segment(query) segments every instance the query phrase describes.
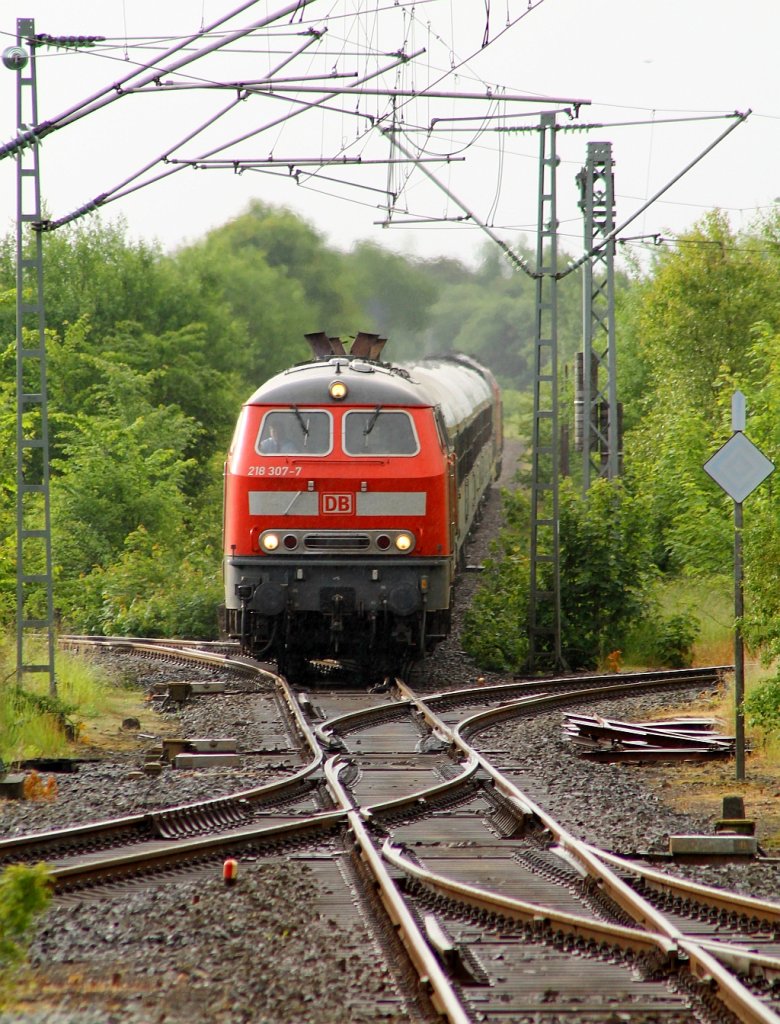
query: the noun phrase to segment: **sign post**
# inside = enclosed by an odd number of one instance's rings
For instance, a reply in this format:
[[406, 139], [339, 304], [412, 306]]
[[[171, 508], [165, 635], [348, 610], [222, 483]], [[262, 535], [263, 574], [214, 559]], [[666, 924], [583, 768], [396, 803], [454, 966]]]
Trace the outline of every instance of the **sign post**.
[[732, 437], [703, 465], [704, 469], [734, 501], [734, 604], [735, 624], [734, 628], [736, 775], [737, 780], [745, 780], [744, 688], [744, 651], [741, 624], [744, 611], [743, 570], [743, 501], [776, 467], [744, 434], [746, 422], [746, 405], [744, 393], [736, 391], [732, 399]]

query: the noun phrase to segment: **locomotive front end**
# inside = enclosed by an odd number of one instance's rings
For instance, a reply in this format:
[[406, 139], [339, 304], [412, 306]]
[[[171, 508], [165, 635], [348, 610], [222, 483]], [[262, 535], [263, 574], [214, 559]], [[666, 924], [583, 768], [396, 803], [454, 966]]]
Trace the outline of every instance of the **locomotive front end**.
[[405, 373], [374, 361], [337, 356], [292, 368], [265, 384], [242, 409], [225, 469], [224, 573], [228, 632], [239, 639], [246, 654], [277, 659], [282, 671], [295, 676], [307, 660], [334, 658], [382, 673], [395, 670], [406, 656], [420, 656], [448, 632], [454, 564], [452, 541], [453, 462], [438, 413]]

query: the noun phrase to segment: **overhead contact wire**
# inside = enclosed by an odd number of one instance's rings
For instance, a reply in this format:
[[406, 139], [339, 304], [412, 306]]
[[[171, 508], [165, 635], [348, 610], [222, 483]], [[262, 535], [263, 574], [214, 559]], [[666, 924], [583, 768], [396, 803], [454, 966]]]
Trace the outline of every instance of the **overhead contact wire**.
[[[102, 194], [83, 206], [62, 218], [47, 223], [43, 226], [48, 230], [54, 230], [88, 213], [179, 172], [187, 167], [196, 166], [202, 160], [206, 160], [230, 147], [254, 137], [309, 109], [321, 106], [334, 96], [332, 92], [323, 96], [320, 100], [305, 104], [304, 108], [285, 115], [210, 150], [194, 159], [177, 163], [149, 179], [129, 188], [116, 187], [121, 190]], [[368, 77], [376, 77], [394, 68], [396, 61], [387, 67], [379, 69]], [[269, 97], [280, 99], [286, 98], [273, 93], [267, 93]], [[133, 182], [138, 175], [134, 175], [127, 182]], [[254, 90], [248, 89], [250, 95]], [[364, 84], [360, 81], [356, 85]]]
[[259, 0], [249, 0], [236, 10], [212, 23], [204, 33], [195, 33], [164, 53], [155, 65], [147, 64], [133, 71], [122, 79], [102, 89], [82, 102], [18, 135], [14, 140], [0, 147], [0, 159], [14, 154], [31, 143], [35, 143], [54, 131], [74, 122], [114, 102], [125, 94], [125, 86], [141, 75], [140, 81], [134, 84], [134, 88], [154, 83], [164, 74], [169, 74], [206, 55], [220, 49], [229, 43], [242, 38], [259, 28], [265, 27], [318, 0], [297, 0], [278, 11], [244, 28], [236, 30], [221, 39], [214, 41], [192, 54], [185, 56], [165, 67], [158, 66], [159, 62], [176, 55], [185, 47], [255, 4]]

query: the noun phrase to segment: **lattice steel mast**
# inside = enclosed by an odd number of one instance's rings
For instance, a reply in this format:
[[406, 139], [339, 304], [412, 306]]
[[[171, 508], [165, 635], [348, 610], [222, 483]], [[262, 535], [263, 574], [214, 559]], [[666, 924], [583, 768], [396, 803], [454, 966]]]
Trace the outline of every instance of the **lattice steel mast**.
[[[26, 673], [48, 673], [50, 694], [56, 694], [54, 653], [55, 649], [49, 475], [49, 448], [42, 245], [40, 229], [41, 209], [38, 141], [34, 138], [17, 152], [16, 313], [17, 391], [16, 435], [17, 621], [17, 681], [21, 684]], [[34, 20], [26, 18], [17, 19], [18, 68], [6, 63], [17, 71], [17, 127], [20, 134], [38, 123]], [[30, 61], [22, 63], [26, 45]]]
[[584, 219], [584, 249], [593, 255], [583, 264], [583, 348], [577, 367], [577, 388], [575, 434], [575, 449], [582, 452], [582, 489], [586, 493], [593, 477], [616, 478], [620, 473], [620, 411], [617, 400], [614, 284], [615, 226], [614, 181], [611, 144], [607, 142], [588, 143], [586, 164], [577, 176], [581, 193], [580, 206]]
[[559, 484], [557, 332], [557, 234], [556, 183], [558, 159], [556, 152], [556, 123], [554, 114], [542, 114], [539, 131], [540, 139], [536, 276], [534, 382], [532, 444], [529, 641], [529, 664], [535, 670], [544, 659], [554, 670], [562, 666], [558, 490]]

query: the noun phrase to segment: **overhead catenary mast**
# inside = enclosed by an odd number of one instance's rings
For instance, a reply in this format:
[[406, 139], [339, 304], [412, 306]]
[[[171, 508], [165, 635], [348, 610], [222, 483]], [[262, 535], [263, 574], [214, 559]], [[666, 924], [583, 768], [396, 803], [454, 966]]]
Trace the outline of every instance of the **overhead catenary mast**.
[[[49, 470], [49, 449], [45, 323], [43, 288], [42, 240], [36, 228], [41, 219], [41, 203], [38, 140], [34, 139], [17, 153], [16, 298], [16, 548], [17, 567], [16, 610], [17, 682], [21, 686], [27, 673], [47, 673], [51, 695], [56, 696], [55, 651]], [[20, 17], [17, 21], [17, 45], [4, 51], [3, 63], [17, 74], [17, 127], [21, 133], [28, 124], [37, 125], [37, 93], [34, 20]]]
[[582, 490], [587, 494], [592, 476], [616, 479], [620, 473], [620, 409], [617, 400], [614, 267], [615, 245], [614, 173], [611, 144], [607, 142], [588, 142], [586, 163], [577, 177], [581, 195], [579, 206], [583, 214], [585, 250], [594, 254], [583, 266], [583, 336], [582, 351], [577, 361], [575, 405], [575, 450], [582, 452]]

